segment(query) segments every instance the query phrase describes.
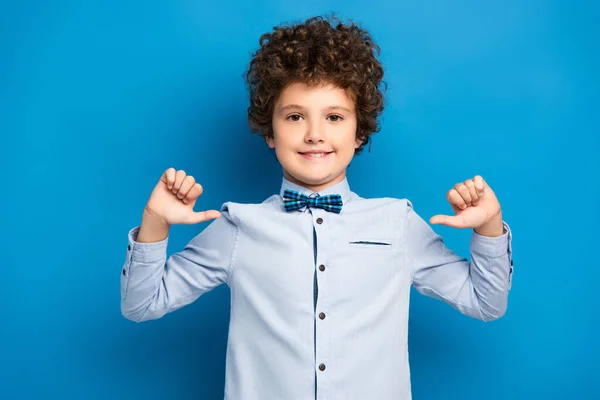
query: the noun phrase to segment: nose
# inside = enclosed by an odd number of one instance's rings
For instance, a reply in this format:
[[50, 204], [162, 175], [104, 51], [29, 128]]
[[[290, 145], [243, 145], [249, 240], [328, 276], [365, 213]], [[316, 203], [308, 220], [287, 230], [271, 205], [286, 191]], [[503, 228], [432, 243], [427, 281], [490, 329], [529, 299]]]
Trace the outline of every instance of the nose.
[[307, 130], [305, 136], [305, 141], [308, 143], [320, 143], [324, 142], [325, 138], [324, 131], [323, 127], [317, 122], [314, 122], [307, 124]]

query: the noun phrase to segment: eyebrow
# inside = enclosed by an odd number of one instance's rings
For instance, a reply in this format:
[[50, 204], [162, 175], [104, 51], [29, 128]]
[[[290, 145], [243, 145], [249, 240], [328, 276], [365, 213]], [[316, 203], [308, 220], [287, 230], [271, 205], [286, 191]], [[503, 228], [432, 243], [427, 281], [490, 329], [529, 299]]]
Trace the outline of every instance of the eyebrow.
[[[279, 111], [282, 112], [289, 110], [304, 110], [305, 108], [299, 105], [295, 104], [290, 104], [280, 108]], [[351, 112], [349, 109], [343, 106], [339, 105], [334, 105], [326, 107], [325, 106], [324, 110], [331, 111], [336, 110], [340, 110], [345, 111], [349, 113]]]

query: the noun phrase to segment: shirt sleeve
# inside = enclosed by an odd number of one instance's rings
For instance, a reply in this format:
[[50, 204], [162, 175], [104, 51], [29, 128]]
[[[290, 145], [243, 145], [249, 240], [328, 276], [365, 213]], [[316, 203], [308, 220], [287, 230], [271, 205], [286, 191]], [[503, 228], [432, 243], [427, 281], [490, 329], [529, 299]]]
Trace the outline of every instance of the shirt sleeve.
[[184, 249], [172, 255], [167, 260], [167, 249], [168, 237], [161, 241], [152, 243], [141, 243], [136, 241], [139, 226], [129, 230], [128, 243], [125, 262], [121, 271], [121, 312], [125, 318], [138, 322], [159, 318], [196, 300], [199, 296], [228, 281], [233, 267], [239, 232], [238, 227], [225, 204], [221, 210], [221, 216], [213, 221], [187, 244]]
[[473, 229], [470, 244], [471, 261], [457, 255], [445, 246], [442, 238], [414, 211], [412, 204], [408, 201], [406, 238], [408, 264], [411, 271], [413, 285], [420, 293], [446, 302], [464, 314], [484, 321], [488, 321], [500, 318], [506, 312], [508, 295], [512, 282], [512, 235], [509, 225], [503, 222], [504, 234], [497, 237], [488, 237], [477, 234]]

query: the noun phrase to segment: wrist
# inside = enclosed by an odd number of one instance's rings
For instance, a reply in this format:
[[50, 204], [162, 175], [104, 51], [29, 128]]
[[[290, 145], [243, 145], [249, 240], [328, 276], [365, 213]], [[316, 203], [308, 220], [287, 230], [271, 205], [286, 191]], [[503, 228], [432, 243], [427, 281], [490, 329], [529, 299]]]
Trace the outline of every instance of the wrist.
[[153, 227], [160, 228], [170, 228], [170, 224], [163, 218], [147, 207], [145, 207], [142, 216], [142, 222]]
[[495, 237], [500, 236], [504, 234], [504, 229], [501, 208], [494, 216], [485, 223], [479, 227], [475, 228], [475, 232], [482, 236]]
[[137, 236], [136, 241], [142, 243], [150, 243], [162, 241], [167, 238], [171, 226], [165, 220], [158, 216], [150, 210], [145, 209], [143, 213], [141, 225]]

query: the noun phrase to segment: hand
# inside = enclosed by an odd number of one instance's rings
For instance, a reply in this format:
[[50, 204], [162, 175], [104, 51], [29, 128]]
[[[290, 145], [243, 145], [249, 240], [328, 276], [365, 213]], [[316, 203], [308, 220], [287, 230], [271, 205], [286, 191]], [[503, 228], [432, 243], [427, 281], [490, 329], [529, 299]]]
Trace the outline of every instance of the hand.
[[162, 221], [167, 225], [180, 224], [195, 224], [220, 217], [221, 213], [216, 210], [210, 210], [199, 212], [194, 211], [196, 200], [202, 193], [203, 189], [201, 185], [195, 182], [193, 176], [187, 174], [182, 170], [177, 171], [173, 168], [169, 168], [163, 174], [155, 187], [145, 208], [144, 212]]
[[[489, 228], [490, 226], [486, 226], [491, 220], [494, 225], [494, 231], [498, 231], [497, 227], [499, 226], [500, 230], [497, 236], [502, 235], [502, 219], [500, 211], [500, 205], [493, 191], [487, 184], [481, 176], [478, 175], [473, 178], [457, 184], [447, 193], [447, 199], [456, 215], [455, 216], [441, 215], [435, 215], [430, 219], [430, 223], [435, 224], [441, 224], [457, 228]], [[486, 231], [490, 231], [490, 229], [482, 229]]]

